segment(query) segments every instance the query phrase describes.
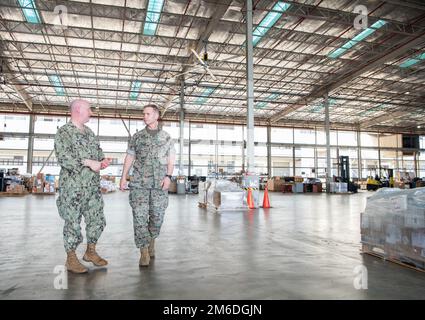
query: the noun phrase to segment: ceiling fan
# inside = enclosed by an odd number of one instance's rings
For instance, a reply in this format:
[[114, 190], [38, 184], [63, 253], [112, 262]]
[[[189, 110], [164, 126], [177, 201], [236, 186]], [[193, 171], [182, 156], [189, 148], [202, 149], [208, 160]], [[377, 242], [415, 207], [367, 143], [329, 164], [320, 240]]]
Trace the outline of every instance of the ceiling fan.
[[203, 58], [201, 58], [197, 52], [193, 49], [191, 49], [191, 50], [202, 66], [205, 70], [205, 71], [209, 73], [214, 80], [216, 81], [217, 79], [214, 74], [213, 74], [209, 68], [208, 61], [208, 53], [205, 51], [203, 55]]
[[[187, 74], [199, 69], [204, 69], [204, 71], [210, 75], [214, 81], [217, 81], [217, 79], [210, 69], [208, 63], [208, 54], [205, 46], [205, 50], [202, 57], [192, 48], [190, 48], [191, 51], [198, 61], [198, 63], [191, 66], [189, 70], [178, 74], [172, 77], [171, 79], [179, 77], [185, 74]], [[191, 68], [195, 66], [197, 66], [195, 68]]]

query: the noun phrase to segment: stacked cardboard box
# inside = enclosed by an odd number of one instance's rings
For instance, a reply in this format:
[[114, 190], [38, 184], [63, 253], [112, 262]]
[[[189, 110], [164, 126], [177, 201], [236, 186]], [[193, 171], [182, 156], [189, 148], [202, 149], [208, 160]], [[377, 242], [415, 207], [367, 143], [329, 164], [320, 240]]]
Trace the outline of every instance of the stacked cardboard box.
[[284, 180], [279, 177], [273, 177], [267, 181], [267, 185], [268, 191], [277, 191], [281, 192], [283, 187], [283, 185], [285, 182]]
[[322, 191], [322, 183], [317, 183], [313, 184], [312, 188], [312, 192], [315, 193], [321, 193]]
[[49, 174], [45, 175], [43, 173], [39, 173], [34, 177], [32, 179], [32, 193], [35, 194], [55, 194], [56, 188], [56, 183], [55, 178], [54, 176]]
[[172, 179], [168, 190], [169, 193], [177, 193], [177, 183], [176, 179]]
[[403, 181], [395, 181], [394, 183], [394, 187], [397, 188], [401, 189], [405, 189], [405, 182]]
[[225, 180], [211, 180], [211, 183], [207, 190], [207, 207], [218, 211], [223, 210], [227, 210], [242, 209], [246, 208], [246, 204], [244, 202], [244, 190], [234, 182], [229, 181]]
[[117, 187], [116, 184], [116, 180], [115, 176], [106, 175], [102, 175], [101, 178], [100, 182], [101, 192], [103, 193], [107, 193], [116, 191]]
[[19, 175], [10, 175], [4, 176], [4, 172], [3, 170], [3, 175], [1, 179], [0, 194], [0, 196], [22, 196], [27, 194], [28, 193], [26, 188], [25, 187], [24, 182], [25, 184], [24, 176]]
[[280, 190], [284, 193], [292, 193], [294, 189], [294, 183], [288, 182], [290, 183], [283, 183], [282, 186], [282, 190]]
[[110, 181], [114, 183], [116, 182], [116, 177], [111, 175], [102, 175], [101, 178], [101, 180], [108, 181]]
[[222, 191], [214, 191], [213, 194], [213, 203], [215, 207], [221, 209], [221, 210], [230, 209], [236, 209], [241, 208], [243, 207], [244, 195], [243, 191], [236, 192], [234, 191], [228, 191], [230, 192]]
[[304, 191], [304, 184], [301, 182], [296, 182], [294, 186], [293, 191], [295, 193], [303, 193]]
[[339, 182], [331, 182], [330, 185], [330, 193], [347, 193], [348, 191], [348, 185], [347, 183]]
[[386, 188], [381, 188], [374, 195], [368, 198], [365, 212], [361, 216], [361, 240], [365, 251], [379, 254], [386, 258], [409, 264], [421, 269], [425, 269], [425, 188], [420, 188], [408, 190], [402, 190]]
[[294, 178], [294, 182], [295, 182], [298, 183], [296, 182], [300, 183], [304, 182], [304, 178], [299, 176], [295, 176]]
[[6, 187], [6, 193], [26, 193], [26, 189], [25, 189], [24, 185], [18, 184], [11, 184]]

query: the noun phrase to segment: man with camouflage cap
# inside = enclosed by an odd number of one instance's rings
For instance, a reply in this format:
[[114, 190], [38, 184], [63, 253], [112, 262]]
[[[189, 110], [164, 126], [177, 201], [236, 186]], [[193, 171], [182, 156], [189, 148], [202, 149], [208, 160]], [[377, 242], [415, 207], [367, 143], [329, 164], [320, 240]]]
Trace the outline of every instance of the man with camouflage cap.
[[146, 105], [143, 110], [144, 121], [146, 125], [144, 129], [134, 134], [129, 143], [120, 183], [120, 189], [124, 190], [126, 183], [128, 173], [134, 162], [132, 179], [129, 185], [130, 191], [129, 199], [133, 212], [134, 235], [136, 246], [140, 249], [141, 255], [139, 263], [140, 266], [149, 266], [150, 258], [155, 256], [154, 247], [154, 240], [158, 237], [163, 221], [165, 211], [168, 205], [168, 191], [174, 167], [175, 152], [173, 142], [169, 134], [163, 130], [158, 125], [158, 121], [160, 113], [157, 105]]
[[89, 102], [79, 99], [72, 102], [70, 106], [71, 120], [59, 129], [55, 137], [54, 147], [57, 159], [61, 168], [59, 180], [59, 195], [57, 199], [57, 205], [60, 217], [65, 221], [63, 230], [64, 246], [67, 253], [66, 267], [68, 271], [75, 273], [84, 273], [88, 270], [78, 259], [75, 253], [76, 248], [83, 241], [80, 224], [83, 215], [86, 225], [87, 249], [82, 260], [92, 263], [97, 266], [107, 266], [107, 261], [100, 257], [95, 250], [96, 244], [106, 224], [103, 209], [103, 201], [100, 189], [100, 178], [99, 171], [109, 165], [110, 160], [105, 158], [97, 138], [90, 128], [84, 125], [92, 115]]

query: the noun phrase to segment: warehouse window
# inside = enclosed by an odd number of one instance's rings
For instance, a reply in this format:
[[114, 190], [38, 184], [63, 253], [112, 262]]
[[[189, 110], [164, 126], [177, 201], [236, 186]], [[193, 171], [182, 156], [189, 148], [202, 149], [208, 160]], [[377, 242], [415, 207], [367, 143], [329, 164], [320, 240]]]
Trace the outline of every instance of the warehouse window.
[[0, 115], [0, 128], [5, 132], [14, 132], [27, 133], [29, 130], [29, 116], [22, 116], [18, 115], [14, 116], [4, 115]]
[[420, 145], [420, 149], [425, 149], [425, 136], [421, 136], [419, 137]]
[[59, 128], [66, 124], [66, 118], [64, 117], [49, 117], [37, 116], [35, 121], [34, 128], [34, 132], [37, 133], [42, 133], [55, 134]]
[[271, 142], [282, 143], [293, 143], [293, 129], [291, 128], [271, 128]]
[[402, 143], [401, 141], [402, 137], [402, 135], [398, 134], [381, 134], [379, 137], [379, 144], [381, 148], [383, 147], [387, 147], [394, 148], [401, 147]]
[[294, 129], [294, 143], [301, 144], [314, 144], [315, 142], [315, 132], [314, 130], [298, 129]]
[[367, 146], [374, 147], [378, 147], [378, 134], [369, 133], [365, 133], [363, 131], [360, 135], [361, 142], [361, 146], [363, 147]]
[[353, 131], [339, 131], [337, 132], [338, 138], [338, 145], [341, 146], [356, 146], [358, 145], [357, 138], [357, 133]]
[[228, 125], [217, 125], [217, 127], [220, 131], [220, 129], [227, 130], [234, 130], [234, 126]]
[[[317, 144], [320, 145], [326, 145], [326, 134], [325, 130], [319, 130], [319, 128], [316, 132], [317, 138]], [[337, 131], [331, 130], [330, 133], [330, 145], [336, 146], [337, 144], [338, 146], [338, 140]]]
[[0, 149], [21, 149], [26, 151], [28, 148], [28, 138], [18, 138], [4, 137], [4, 139], [2, 140], [0, 140]]

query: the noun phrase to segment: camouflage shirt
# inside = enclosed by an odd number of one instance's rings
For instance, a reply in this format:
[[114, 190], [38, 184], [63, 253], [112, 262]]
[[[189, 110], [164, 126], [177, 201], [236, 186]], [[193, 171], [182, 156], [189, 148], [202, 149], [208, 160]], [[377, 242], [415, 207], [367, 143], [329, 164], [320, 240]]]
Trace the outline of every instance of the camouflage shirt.
[[70, 188], [77, 189], [91, 187], [99, 187], [100, 183], [100, 174], [93, 171], [88, 167], [83, 166], [83, 159], [89, 159], [99, 161], [104, 160], [104, 155], [97, 138], [90, 128], [85, 126], [82, 132], [70, 121], [59, 129], [55, 136], [54, 148], [58, 162], [61, 168], [59, 180], [59, 188]]
[[133, 135], [129, 143], [127, 153], [136, 157], [133, 166], [133, 176], [129, 185], [130, 189], [147, 188], [160, 189], [162, 180], [166, 175], [169, 156], [170, 156], [175, 154], [174, 144], [169, 134], [161, 129], [155, 134], [149, 134], [146, 128]]

